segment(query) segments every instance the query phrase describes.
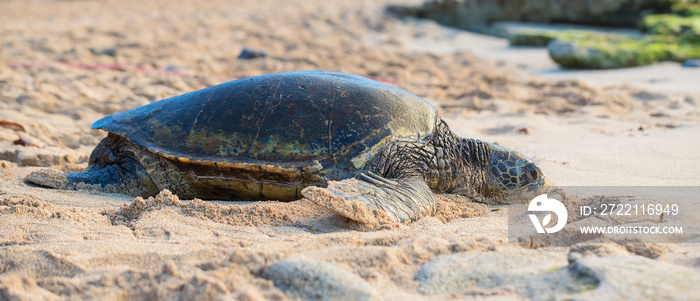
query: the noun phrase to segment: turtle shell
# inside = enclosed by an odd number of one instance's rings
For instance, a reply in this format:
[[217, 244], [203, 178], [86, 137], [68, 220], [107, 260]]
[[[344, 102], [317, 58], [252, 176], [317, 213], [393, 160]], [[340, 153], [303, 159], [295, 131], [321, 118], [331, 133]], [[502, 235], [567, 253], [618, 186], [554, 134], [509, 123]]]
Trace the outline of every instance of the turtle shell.
[[404, 90], [363, 77], [344, 73], [321, 71], [298, 71], [257, 76], [233, 81], [163, 100], [100, 119], [92, 125], [92, 129], [102, 129], [124, 137], [133, 143], [165, 157], [191, 163], [228, 166], [255, 165], [298, 167], [334, 170], [335, 178], [362, 168], [387, 143], [397, 140], [423, 142], [433, 133], [437, 118], [436, 109], [424, 100]]

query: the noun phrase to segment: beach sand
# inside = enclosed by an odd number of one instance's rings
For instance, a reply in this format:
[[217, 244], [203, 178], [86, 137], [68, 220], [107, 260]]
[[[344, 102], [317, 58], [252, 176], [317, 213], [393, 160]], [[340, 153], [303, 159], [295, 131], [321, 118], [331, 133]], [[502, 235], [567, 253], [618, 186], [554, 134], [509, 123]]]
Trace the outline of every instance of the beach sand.
[[[340, 71], [367, 76], [405, 89], [431, 102], [456, 134], [492, 142], [524, 152], [539, 164], [551, 185], [587, 186], [696, 186], [700, 185], [700, 88], [688, 80], [700, 78], [700, 72], [668, 63], [650, 67], [601, 72], [557, 71], [542, 50], [507, 49], [505, 40], [447, 29], [429, 21], [399, 19], [383, 13], [387, 0], [371, 1], [36, 1], [0, 1], [0, 229], [0, 299], [25, 300], [99, 299], [104, 300], [158, 299], [198, 300], [335, 299], [435, 300], [440, 299], [607, 298], [698, 299], [700, 276], [700, 240], [660, 244], [580, 243], [566, 248], [507, 243], [507, 206], [480, 204], [456, 195], [439, 196], [439, 214], [408, 224], [386, 225], [380, 229], [364, 227], [303, 199], [295, 202], [236, 202], [181, 200], [167, 191], [148, 199], [85, 191], [63, 191], [25, 185], [23, 177], [44, 167], [72, 173], [84, 169], [92, 149], [107, 133], [89, 128], [99, 118], [158, 100], [231, 80], [274, 72], [316, 69]], [[236, 58], [245, 47], [265, 50], [269, 57], [247, 60]]]

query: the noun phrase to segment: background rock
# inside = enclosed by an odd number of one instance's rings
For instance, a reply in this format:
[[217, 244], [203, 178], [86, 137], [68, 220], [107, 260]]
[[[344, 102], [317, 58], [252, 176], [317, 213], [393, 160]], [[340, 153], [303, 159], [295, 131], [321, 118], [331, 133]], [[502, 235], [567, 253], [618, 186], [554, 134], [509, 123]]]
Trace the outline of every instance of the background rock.
[[645, 14], [669, 11], [674, 1], [666, 0], [526, 0], [475, 0], [471, 1], [459, 0], [429, 0], [419, 7], [408, 7], [394, 6], [390, 10], [402, 14], [431, 19], [443, 24], [460, 28], [473, 30], [484, 29], [484, 25], [499, 21], [519, 21], [544, 23], [555, 22], [617, 26], [635, 26], [637, 21]]

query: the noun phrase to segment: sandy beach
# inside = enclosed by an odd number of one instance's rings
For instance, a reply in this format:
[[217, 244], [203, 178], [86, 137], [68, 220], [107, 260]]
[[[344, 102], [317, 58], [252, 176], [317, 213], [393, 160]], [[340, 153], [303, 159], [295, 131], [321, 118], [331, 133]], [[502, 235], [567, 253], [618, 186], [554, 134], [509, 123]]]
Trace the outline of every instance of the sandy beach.
[[[366, 76], [408, 90], [434, 105], [456, 134], [513, 148], [531, 157], [542, 169], [550, 186], [700, 186], [700, 70], [666, 62], [646, 67], [600, 71], [559, 70], [543, 49], [509, 48], [507, 40], [447, 28], [430, 21], [395, 17], [386, 13], [385, 6], [398, 1], [222, 1], [0, 1], [0, 149], [0, 300], [293, 300], [298, 299], [379, 300], [512, 300], [533, 299], [598, 300], [629, 299], [700, 300], [700, 236], [673, 243], [580, 243], [563, 247], [508, 243], [508, 206], [477, 203], [458, 195], [438, 196], [438, 214], [414, 222], [369, 229], [304, 199], [292, 202], [236, 202], [185, 200], [167, 191], [149, 199], [90, 191], [62, 191], [27, 185], [22, 179], [32, 172], [48, 168], [64, 172], [82, 172], [94, 147], [107, 135], [89, 126], [102, 117], [170, 97], [228, 81], [262, 74], [298, 70], [333, 70]], [[263, 49], [268, 57], [245, 60], [237, 58], [244, 48]], [[685, 216], [692, 232], [700, 228], [700, 212], [689, 212]]]

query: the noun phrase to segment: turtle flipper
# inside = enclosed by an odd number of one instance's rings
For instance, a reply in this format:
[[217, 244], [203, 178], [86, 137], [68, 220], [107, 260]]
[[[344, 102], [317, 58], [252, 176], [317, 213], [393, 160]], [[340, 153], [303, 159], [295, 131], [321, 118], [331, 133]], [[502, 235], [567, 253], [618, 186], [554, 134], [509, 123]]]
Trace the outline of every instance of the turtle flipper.
[[64, 173], [51, 169], [45, 169], [33, 172], [24, 178], [24, 182], [44, 187], [68, 190], [91, 189], [109, 192], [123, 193], [138, 196], [149, 196], [157, 194], [160, 190], [151, 179], [149, 175], [137, 158], [145, 156], [155, 157], [146, 150], [132, 144], [122, 137], [110, 133], [93, 151], [89, 160], [89, 166], [85, 171], [78, 173]]
[[112, 165], [103, 167], [93, 166], [85, 171], [80, 173], [65, 173], [52, 169], [44, 169], [32, 172], [22, 180], [27, 183], [43, 187], [66, 190], [97, 190], [115, 193], [123, 193], [135, 196], [149, 196], [157, 194], [158, 190], [144, 171], [138, 170], [128, 170], [123, 167], [130, 167], [126, 163], [120, 166]]
[[353, 220], [364, 223], [375, 223], [388, 220], [396, 222], [414, 221], [422, 217], [434, 214], [436, 207], [435, 197], [423, 179], [418, 177], [398, 179], [388, 179], [369, 172], [361, 174], [356, 177], [340, 181], [330, 181], [326, 188], [311, 186], [304, 189], [302, 193], [305, 197], [335, 212]]

